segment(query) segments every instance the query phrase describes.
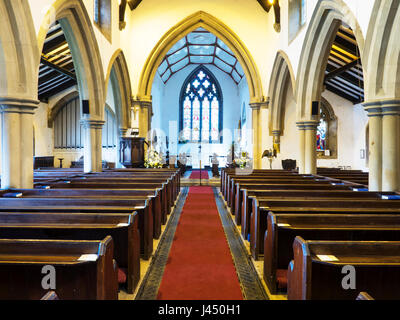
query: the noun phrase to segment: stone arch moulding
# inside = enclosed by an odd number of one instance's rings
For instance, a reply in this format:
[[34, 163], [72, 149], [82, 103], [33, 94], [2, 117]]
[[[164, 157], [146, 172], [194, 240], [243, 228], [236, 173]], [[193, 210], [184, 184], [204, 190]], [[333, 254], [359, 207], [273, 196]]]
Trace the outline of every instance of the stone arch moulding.
[[68, 102], [74, 99], [79, 97], [79, 92], [75, 91], [74, 91], [67, 94], [58, 100], [54, 105], [49, 112], [48, 117], [48, 128], [53, 128], [54, 121], [56, 116], [61, 108], [65, 106]]
[[365, 51], [363, 56], [365, 68], [368, 72], [368, 77], [365, 77], [365, 87], [366, 97], [365, 101], [369, 102], [393, 99], [398, 99], [400, 96], [400, 45], [398, 38], [400, 31], [400, 6], [398, 0], [376, 0], [374, 6], [371, 19], [367, 33]]
[[130, 77], [129, 72], [128, 66], [126, 61], [125, 56], [122, 50], [118, 49], [114, 54], [110, 60], [108, 68], [105, 82], [105, 86], [106, 90], [109, 90], [108, 86], [110, 81], [115, 95], [116, 116], [118, 121], [119, 129], [128, 129], [130, 126], [130, 114], [132, 94]]
[[315, 9], [308, 28], [303, 46], [296, 79], [296, 89], [297, 117], [299, 121], [313, 120], [311, 114], [311, 105], [312, 101], [320, 101], [323, 88], [326, 66], [331, 47], [339, 27], [343, 21], [353, 29], [362, 57], [364, 50], [364, 38], [360, 27], [354, 15], [345, 3], [341, 0], [320, 0]]
[[279, 136], [284, 134], [284, 106], [286, 99], [286, 95], [288, 88], [289, 80], [291, 84], [293, 92], [293, 97], [295, 97], [296, 87], [295, 77], [291, 63], [287, 55], [282, 51], [278, 51], [275, 60], [271, 76], [269, 91], [269, 107], [270, 111], [269, 122], [270, 136], [275, 132], [279, 132]]
[[[82, 0], [57, 0], [52, 5], [44, 18], [38, 34], [39, 55], [42, 51], [47, 32], [52, 23], [58, 20], [62, 27], [69, 46], [71, 51], [76, 72], [79, 92], [81, 100], [89, 100], [90, 116], [90, 120], [103, 120], [104, 114], [105, 88], [104, 90], [104, 72], [98, 45], [90, 19]], [[37, 69], [39, 69], [40, 57], [37, 61]]]
[[248, 83], [250, 98], [250, 103], [256, 103], [265, 102], [265, 98], [263, 95], [261, 80], [258, 69], [250, 53], [238, 36], [227, 26], [216, 18], [209, 14], [203, 11], [198, 11], [185, 19], [170, 29], [161, 39], [152, 51], [145, 64], [140, 78], [138, 92], [138, 99], [145, 101], [151, 101], [151, 93], [152, 85], [157, 69], [170, 48], [175, 44], [177, 40], [183, 37], [198, 28], [201, 27], [212, 33], [225, 43], [230, 48], [237, 58], [243, 69]]
[[0, 100], [5, 104], [9, 103], [14, 104], [26, 103], [34, 105], [38, 105], [37, 96], [38, 68], [36, 68], [38, 57], [38, 50], [36, 37], [34, 31], [34, 24], [27, 0], [22, 0], [18, 1], [12, 0], [4, 0], [0, 2], [0, 68]]

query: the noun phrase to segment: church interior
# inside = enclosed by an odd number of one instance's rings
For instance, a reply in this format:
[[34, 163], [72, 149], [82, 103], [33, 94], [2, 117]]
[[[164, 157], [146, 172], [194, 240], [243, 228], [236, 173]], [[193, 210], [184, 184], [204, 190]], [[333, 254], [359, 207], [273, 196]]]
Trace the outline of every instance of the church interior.
[[0, 0], [0, 182], [0, 300], [400, 300], [400, 40], [400, 0]]

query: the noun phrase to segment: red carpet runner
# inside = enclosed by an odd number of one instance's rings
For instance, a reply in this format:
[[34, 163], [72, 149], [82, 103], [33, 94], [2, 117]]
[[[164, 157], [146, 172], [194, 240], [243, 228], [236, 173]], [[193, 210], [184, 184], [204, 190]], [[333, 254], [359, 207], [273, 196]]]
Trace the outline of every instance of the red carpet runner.
[[212, 187], [191, 187], [181, 215], [158, 294], [158, 300], [242, 300], [243, 298], [230, 251], [222, 226], [215, 201]]
[[[193, 170], [190, 176], [190, 179], [200, 179], [200, 170]], [[207, 170], [201, 170], [201, 179], [209, 179], [209, 175]]]

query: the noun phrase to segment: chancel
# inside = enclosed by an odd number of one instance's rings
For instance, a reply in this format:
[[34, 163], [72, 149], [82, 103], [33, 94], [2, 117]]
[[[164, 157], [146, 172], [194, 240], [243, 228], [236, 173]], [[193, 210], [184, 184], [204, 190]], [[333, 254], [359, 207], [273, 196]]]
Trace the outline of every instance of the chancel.
[[[400, 299], [400, 145], [399, 141], [400, 119], [400, 0], [166, 0], [0, 0], [0, 131], [1, 159], [0, 220], [0, 300], [369, 300]], [[206, 305], [199, 309], [187, 305], [163, 304], [157, 314], [189, 316], [241, 310], [230, 302], [231, 309]], [[52, 269], [51, 287], [46, 271]]]

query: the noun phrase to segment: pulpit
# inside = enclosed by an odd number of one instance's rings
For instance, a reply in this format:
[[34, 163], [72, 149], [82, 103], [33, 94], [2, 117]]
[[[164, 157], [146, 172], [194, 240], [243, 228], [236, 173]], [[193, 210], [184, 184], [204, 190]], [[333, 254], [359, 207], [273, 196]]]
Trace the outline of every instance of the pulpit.
[[145, 142], [145, 138], [135, 137], [122, 137], [120, 140], [120, 163], [127, 168], [144, 168], [144, 156], [145, 150], [144, 146]]

